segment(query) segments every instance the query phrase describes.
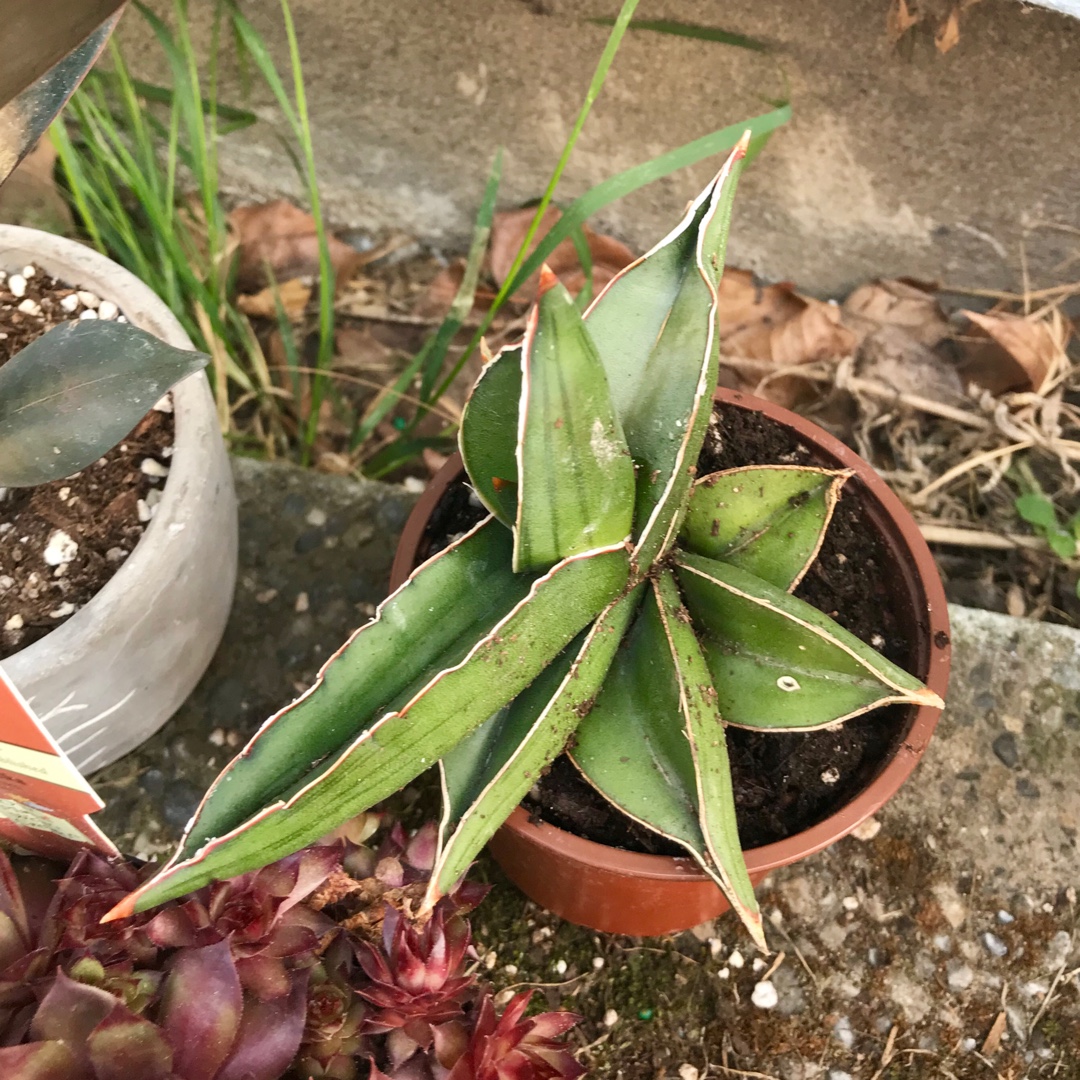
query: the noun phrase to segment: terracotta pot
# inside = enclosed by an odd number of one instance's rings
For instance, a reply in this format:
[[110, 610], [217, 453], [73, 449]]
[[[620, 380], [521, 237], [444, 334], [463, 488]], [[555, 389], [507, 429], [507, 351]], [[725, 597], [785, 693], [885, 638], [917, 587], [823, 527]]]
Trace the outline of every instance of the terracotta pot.
[[[685, 929], [717, 916], [729, 907], [721, 892], [689, 859], [642, 854], [602, 845], [544, 823], [532, 824], [527, 813], [519, 806], [488, 845], [505, 872], [531, 899], [566, 919], [601, 931], [638, 935], [656, 935]], [[951, 659], [946, 597], [933, 559], [911, 515], [872, 468], [845, 445], [809, 421], [772, 403], [722, 388], [715, 392], [715, 401], [754, 410], [795, 430], [814, 450], [822, 466], [854, 468], [856, 475], [845, 490], [859, 490], [869, 517], [892, 556], [895, 570], [886, 582], [893, 608], [914, 648], [915, 674], [944, 698]], [[940, 715], [935, 708], [909, 706], [909, 726], [902, 744], [863, 791], [840, 810], [819, 823], [787, 839], [744, 852], [755, 885], [772, 869], [796, 862], [831, 845], [875, 813], [897, 792], [925, 751]], [[462, 473], [461, 458], [456, 454], [432, 481], [407, 522], [392, 569], [392, 588], [400, 585], [412, 570], [427, 521], [444, 492]]]

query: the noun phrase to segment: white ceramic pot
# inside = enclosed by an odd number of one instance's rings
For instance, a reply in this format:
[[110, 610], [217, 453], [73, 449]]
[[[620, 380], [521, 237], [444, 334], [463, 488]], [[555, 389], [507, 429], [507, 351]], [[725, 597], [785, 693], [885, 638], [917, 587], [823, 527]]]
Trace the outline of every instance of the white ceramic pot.
[[[77, 766], [85, 773], [108, 764], [146, 739], [176, 711], [205, 671], [222, 636], [233, 597], [237, 562], [237, 515], [232, 476], [207, 379], [201, 372], [174, 387], [175, 441], [169, 476], [153, 517], [138, 544], [116, 574], [84, 608], [46, 636], [3, 661], [2, 666]], [[0, 225], [0, 268], [12, 272], [32, 262], [57, 279], [114, 301], [131, 322], [176, 347], [193, 348], [189, 337], [164, 303], [138, 278], [101, 254], [76, 242], [28, 228]]]

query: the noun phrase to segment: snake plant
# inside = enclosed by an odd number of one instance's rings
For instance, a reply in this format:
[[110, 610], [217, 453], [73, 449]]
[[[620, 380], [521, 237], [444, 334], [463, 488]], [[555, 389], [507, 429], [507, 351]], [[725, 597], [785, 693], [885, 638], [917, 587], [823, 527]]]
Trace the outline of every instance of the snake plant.
[[937, 695], [791, 592], [815, 557], [847, 473], [816, 468], [756, 466], [695, 478], [718, 368], [717, 296], [734, 189], [746, 148], [745, 138], [673, 232], [614, 279], [583, 317], [552, 273], [546, 271], [522, 341], [488, 361], [463, 415], [459, 441], [471, 484], [491, 515], [419, 567], [327, 663], [312, 688], [267, 722], [213, 783], [173, 856], [156, 877], [109, 913], [121, 917], [293, 852], [439, 762], [445, 803], [436, 862], [425, 903], [428, 910], [460, 879], [471, 861], [556, 756], [566, 749], [587, 780], [620, 810], [681, 845], [726, 894], [757, 942], [763, 944], [761, 920], [740, 848], [725, 732], [726, 724], [766, 731], [821, 729], [893, 701], [941, 706]]

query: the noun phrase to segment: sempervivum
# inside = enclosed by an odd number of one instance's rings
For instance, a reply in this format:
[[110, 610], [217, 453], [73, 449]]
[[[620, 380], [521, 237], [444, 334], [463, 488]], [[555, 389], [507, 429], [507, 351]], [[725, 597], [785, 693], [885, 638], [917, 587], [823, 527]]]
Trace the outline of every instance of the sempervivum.
[[277, 1080], [294, 1060], [304, 1029], [309, 973], [329, 921], [299, 903], [326, 878], [341, 856], [337, 849], [313, 848], [259, 871], [201, 891], [180, 905], [170, 905], [151, 919], [141, 916], [101, 924], [98, 917], [144, 876], [128, 865], [81, 852], [57, 887], [39, 925], [35, 925], [10, 860], [0, 850], [0, 1075], [6, 1080]]

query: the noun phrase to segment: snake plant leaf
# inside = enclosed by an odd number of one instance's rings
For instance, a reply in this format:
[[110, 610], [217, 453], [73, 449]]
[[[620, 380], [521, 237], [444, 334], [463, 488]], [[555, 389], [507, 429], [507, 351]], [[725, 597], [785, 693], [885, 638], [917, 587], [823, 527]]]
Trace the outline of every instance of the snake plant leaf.
[[760, 913], [746, 866], [738, 833], [733, 784], [722, 716], [717, 706], [718, 698], [702, 648], [697, 639], [671, 570], [666, 568], [653, 581], [670, 657], [678, 680], [679, 708], [694, 762], [701, 827], [711, 861], [711, 873], [719, 878], [732, 906], [760, 948], [767, 952]]
[[561, 753], [602, 684], [619, 644], [640, 601], [641, 585], [617, 600], [515, 700], [450, 751], [440, 762], [444, 800], [439, 850], [425, 903], [428, 908], [453, 887], [478, 853], [540, 777], [542, 769]]
[[527, 595], [533, 578], [510, 571], [511, 533], [489, 517], [417, 569], [403, 585], [378, 607], [375, 617], [354, 633], [326, 662], [310, 690], [268, 719], [214, 782], [189, 825], [180, 846], [181, 857], [190, 857], [211, 838], [225, 835], [284, 794], [319, 762], [356, 738], [409, 685], [447, 666], [447, 654], [463, 643], [475, 642]]
[[[214, 837], [189, 856], [183, 846], [153, 879], [115, 906], [105, 919], [118, 919], [182, 895], [215, 879], [227, 878], [264, 865], [314, 842], [325, 832], [397, 791], [527, 687], [584, 627], [591, 623], [624, 589], [629, 573], [629, 555], [624, 544], [571, 557], [532, 582], [527, 595], [489, 630], [478, 638], [456, 663], [431, 675], [421, 686], [400, 699], [336, 753], [314, 767], [300, 781], [233, 830]], [[414, 633], [407, 647], [418, 643]]]
[[739, 844], [724, 732], [708, 670], [668, 570], [649, 589], [624, 646], [618, 652], [592, 710], [580, 723], [570, 756], [588, 781], [622, 812], [686, 848], [726, 894], [754, 938], [764, 948], [761, 920]]
[[634, 507], [634, 466], [612, 403], [603, 364], [570, 294], [545, 265], [541, 274], [538, 300], [530, 313], [522, 349], [522, 380], [517, 453], [518, 500], [514, 536], [514, 571], [542, 570], [573, 554], [625, 541], [629, 537]]
[[0, 487], [34, 486], [67, 476], [91, 464], [125, 437], [161, 396], [182, 379], [200, 370], [210, 358], [204, 354], [178, 349], [129, 324], [96, 320], [64, 323], [48, 331], [0, 367]]
[[521, 395], [522, 377], [520, 344], [503, 349], [485, 365], [473, 389], [463, 412], [459, 434], [459, 447], [473, 487], [481, 502], [509, 528], [513, 528], [517, 513], [517, 459], [518, 411]]
[[712, 183], [693, 202], [679, 226], [647, 254], [616, 275], [586, 313], [586, 325], [605, 365], [613, 401], [638, 472], [634, 527], [638, 562], [644, 570], [674, 541], [710, 415], [709, 400], [716, 381], [718, 357], [716, 330], [717, 291], [722, 269], [735, 187], [749, 140], [747, 132]]
[[759, 729], [812, 730], [829, 726], [889, 703], [907, 703], [944, 707], [939, 696], [814, 607], [741, 568], [682, 551], [676, 557], [677, 574], [688, 607], [704, 647], [722, 715], [728, 724]]
[[830, 470], [816, 467], [755, 465], [715, 473], [696, 481], [680, 536], [684, 545], [694, 553], [736, 565], [789, 592], [796, 587], [817, 556], [844, 483], [852, 474], [852, 470]]

